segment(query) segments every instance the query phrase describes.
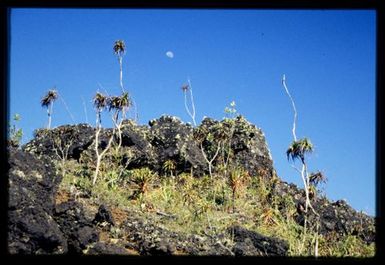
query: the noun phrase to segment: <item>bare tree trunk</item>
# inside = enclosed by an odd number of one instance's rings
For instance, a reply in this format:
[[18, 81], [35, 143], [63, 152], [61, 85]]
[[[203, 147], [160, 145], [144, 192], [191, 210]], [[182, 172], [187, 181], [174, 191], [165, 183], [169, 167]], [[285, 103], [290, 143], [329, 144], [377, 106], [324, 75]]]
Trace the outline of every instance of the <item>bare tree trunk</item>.
[[297, 112], [296, 107], [293, 99], [286, 85], [286, 79], [284, 74], [282, 78], [282, 83], [285, 89], [285, 90], [291, 101], [294, 112], [294, 116], [293, 125], [292, 133], [293, 135], [294, 141], [297, 141], [297, 139], [295, 131], [296, 130]]
[[188, 82], [190, 89], [190, 94], [192, 109], [192, 117], [194, 124], [194, 126], [196, 126], [195, 115], [196, 114], [195, 111], [195, 106], [192, 90], [192, 86], [189, 78], [188, 81]]
[[102, 157], [99, 155], [97, 155], [97, 162], [95, 171], [93, 180], [92, 184], [95, 185], [98, 175], [100, 167], [101, 159]]
[[210, 178], [213, 179], [212, 170], [212, 164], [214, 160], [215, 160], [219, 153], [220, 147], [220, 143], [222, 142], [219, 142], [218, 145], [216, 152], [210, 161], [209, 159], [208, 159], [206, 154], [205, 153], [203, 148], [203, 144], [201, 142], [200, 146], [202, 154], [204, 158], [208, 164], [209, 170]]
[[102, 158], [109, 149], [113, 140], [115, 133], [115, 129], [113, 129], [113, 131], [106, 148], [105, 148], [100, 154], [98, 149], [99, 143], [98, 144], [99, 139], [99, 135], [101, 130], [101, 128], [98, 128], [95, 135], [95, 150], [97, 157], [97, 162], [96, 169], [94, 175], [92, 184], [95, 185], [98, 175]]
[[188, 114], [192, 119], [194, 126], [196, 126], [195, 115], [195, 106], [193, 96], [191, 83], [189, 79], [188, 80], [190, 93], [190, 97], [192, 108], [192, 112], [190, 112], [190, 111], [187, 104], [187, 94], [185, 90], [184, 93], [184, 98], [185, 108]]
[[187, 102], [187, 94], [188, 93], [184, 92], [185, 98], [184, 103], [185, 101], [185, 108], [188, 114], [192, 119], [194, 126], [196, 126], [195, 115], [195, 113], [191, 113], [188, 107]]
[[118, 122], [118, 112], [115, 112], [115, 113], [112, 119], [115, 127], [117, 129], [118, 133], [118, 140], [119, 138], [118, 147], [118, 151], [121, 146], [122, 144], [122, 137], [121, 128], [123, 120], [123, 117], [119, 123]]
[[[308, 173], [307, 170], [307, 166], [305, 161], [303, 157], [301, 159], [302, 165], [302, 169], [300, 172], [302, 180], [304, 184], [305, 194], [306, 198], [305, 202], [304, 219], [304, 223], [303, 238], [302, 245], [300, 249], [301, 253], [304, 246], [304, 242], [305, 243], [308, 218], [308, 208], [310, 207], [313, 213], [318, 217], [319, 217], [319, 214], [316, 212], [311, 203], [309, 195], [310, 182], [310, 178]], [[297, 141], [297, 138], [295, 130], [296, 130], [297, 112], [295, 104], [293, 99], [287, 87], [285, 75], [283, 75], [282, 79], [282, 83], [289, 98], [292, 104], [294, 115], [292, 132], [294, 140], [295, 141]], [[316, 242], [315, 243], [315, 256], [318, 257], [318, 230], [319, 222], [318, 218], [317, 221]]]
[[122, 56], [119, 56], [120, 72], [120, 84], [122, 91], [123, 94], [125, 91], [123, 86], [122, 73]]
[[48, 123], [47, 128], [50, 129], [51, 127], [51, 118], [53, 107], [53, 103], [52, 101], [47, 109], [48, 117]]

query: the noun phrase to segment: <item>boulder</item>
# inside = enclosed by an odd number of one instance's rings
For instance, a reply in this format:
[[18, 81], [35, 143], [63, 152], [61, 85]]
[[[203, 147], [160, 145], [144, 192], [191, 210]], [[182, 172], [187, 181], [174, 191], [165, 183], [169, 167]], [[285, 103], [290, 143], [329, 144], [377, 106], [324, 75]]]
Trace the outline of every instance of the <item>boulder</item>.
[[33, 139], [22, 147], [23, 151], [34, 153], [38, 155], [47, 155], [55, 159], [60, 159], [64, 157], [78, 160], [82, 152], [88, 148], [93, 142], [95, 133], [94, 128], [86, 124], [80, 124], [76, 125], [65, 125], [50, 129], [40, 129], [35, 131], [34, 139]]
[[154, 148], [157, 155], [157, 162], [154, 166], [154, 170], [161, 171], [164, 164], [168, 159], [175, 162], [177, 172], [190, 172], [192, 167], [195, 175], [202, 175], [208, 168], [203, 156], [197, 144], [193, 138], [193, 129], [190, 124], [186, 124], [180, 121], [178, 118], [170, 116], [163, 116], [156, 120], [149, 121], [151, 138], [151, 144]]
[[110, 244], [103, 242], [98, 242], [94, 244], [89, 246], [89, 248], [83, 252], [83, 253], [91, 255], [129, 255], [130, 253], [123, 247], [112, 244]]
[[267, 237], [253, 231], [248, 230], [239, 226], [233, 226], [228, 228], [228, 233], [232, 234], [236, 243], [232, 250], [236, 256], [282, 256], [286, 256], [289, 248], [289, 246], [287, 242], [280, 239], [276, 238]]
[[233, 119], [225, 119], [221, 121], [216, 121], [207, 117], [202, 121], [201, 125], [196, 128], [196, 130], [201, 130], [212, 134], [215, 138], [211, 141], [207, 137], [203, 143], [203, 147], [206, 153], [212, 144], [212, 141], [217, 141], [217, 137], [222, 137], [222, 146], [225, 146], [225, 157], [218, 156], [214, 162], [214, 166], [219, 161], [226, 161], [229, 147], [231, 151], [232, 168], [239, 166], [245, 169], [251, 176], [262, 175], [267, 178], [271, 178], [275, 172], [273, 166], [273, 161], [262, 130], [258, 128], [254, 125], [247, 121], [244, 117], [240, 115]]
[[8, 222], [8, 249], [10, 253], [38, 254], [57, 253], [63, 253], [67, 252], [68, 248], [66, 239], [59, 226], [52, 216], [54, 209], [54, 199], [61, 177], [57, 175], [51, 162], [44, 155], [40, 160], [34, 155], [14, 149], [10, 149], [8, 162], [9, 166], [9, 183]]
[[[330, 233], [335, 233], [337, 236], [342, 237], [349, 234], [356, 235], [368, 244], [375, 242], [375, 219], [361, 212], [356, 211], [343, 200], [339, 200], [335, 202], [329, 201], [328, 198], [316, 196], [311, 201], [313, 207], [320, 216], [320, 228], [319, 232], [323, 235], [326, 235]], [[272, 196], [278, 196], [281, 198], [285, 196], [290, 196], [293, 200], [297, 207], [297, 213], [296, 220], [298, 224], [303, 225], [304, 221], [305, 190], [299, 188], [294, 184], [289, 184], [283, 181], [278, 181], [274, 184]], [[310, 211], [309, 217], [309, 222], [315, 224], [316, 220], [316, 216]]]
[[98, 241], [99, 239], [99, 234], [96, 230], [92, 221], [86, 218], [83, 208], [81, 204], [73, 200], [70, 200], [57, 205], [56, 204], [54, 217], [59, 226], [61, 230], [64, 234], [67, 240], [68, 246], [68, 253], [74, 253], [81, 254], [89, 245]]
[[105, 222], [113, 226], [115, 225], [115, 222], [113, 217], [109, 209], [104, 205], [100, 205], [98, 210], [93, 221], [94, 224], [103, 223]]
[[[131, 120], [124, 120], [121, 127], [122, 145], [122, 159], [120, 163], [125, 165], [128, 159], [127, 169], [147, 167], [159, 173], [164, 173], [163, 167], [166, 161], [171, 160], [175, 165], [176, 173], [189, 172], [193, 171], [194, 175], [201, 176], [208, 173], [208, 166], [200, 148], [200, 144], [194, 137], [194, 132], [199, 129], [204, 129], [214, 133], [229, 133], [229, 118], [219, 122], [209, 118], [204, 119], [199, 127], [193, 128], [190, 124], [186, 124], [176, 117], [164, 115], [149, 122], [149, 126], [138, 125]], [[79, 160], [82, 156], [89, 160], [95, 160], [95, 154], [92, 145], [94, 141], [95, 129], [87, 124], [65, 125], [50, 130], [42, 129], [36, 131], [35, 138], [21, 148], [25, 151], [41, 155], [47, 155], [54, 159], [66, 158]], [[271, 178], [274, 171], [271, 156], [262, 131], [250, 123], [242, 116], [238, 116], [233, 123], [230, 146], [235, 161], [234, 165], [242, 166], [252, 175], [263, 174]], [[102, 128], [99, 139], [99, 146], [102, 150], [107, 146], [112, 130]], [[212, 144], [209, 139], [202, 144], [205, 151]], [[219, 164], [219, 156], [213, 164]], [[114, 141], [118, 141], [119, 137], [115, 136]]]

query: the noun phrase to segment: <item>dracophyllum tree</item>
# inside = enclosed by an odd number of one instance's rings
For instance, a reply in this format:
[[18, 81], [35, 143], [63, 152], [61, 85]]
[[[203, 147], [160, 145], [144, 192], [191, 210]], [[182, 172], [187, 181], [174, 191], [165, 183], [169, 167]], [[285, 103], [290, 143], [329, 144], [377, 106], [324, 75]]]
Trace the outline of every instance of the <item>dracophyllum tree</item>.
[[47, 130], [51, 128], [51, 121], [53, 109], [53, 105], [54, 101], [58, 98], [58, 94], [56, 90], [49, 90], [45, 96], [41, 99], [41, 106], [47, 108], [48, 120]]
[[[293, 140], [291, 144], [288, 148], [286, 152], [287, 158], [293, 161], [292, 167], [297, 170], [300, 174], [304, 185], [305, 195], [304, 221], [303, 240], [301, 251], [304, 245], [304, 242], [306, 238], [306, 232], [308, 220], [308, 212], [310, 208], [317, 218], [316, 229], [314, 254], [317, 258], [318, 254], [318, 239], [319, 219], [319, 215], [312, 206], [309, 194], [310, 194], [311, 188], [310, 181], [311, 183], [311, 174], [308, 173], [308, 171], [306, 159], [306, 155], [313, 152], [313, 146], [311, 142], [308, 138], [304, 138], [297, 140], [296, 129], [297, 115], [297, 111], [295, 103], [292, 97], [286, 84], [286, 79], [284, 74], [282, 80], [282, 84], [291, 102], [294, 113], [293, 126], [292, 128]], [[296, 160], [299, 160], [301, 164], [301, 169], [298, 169], [294, 164]]]

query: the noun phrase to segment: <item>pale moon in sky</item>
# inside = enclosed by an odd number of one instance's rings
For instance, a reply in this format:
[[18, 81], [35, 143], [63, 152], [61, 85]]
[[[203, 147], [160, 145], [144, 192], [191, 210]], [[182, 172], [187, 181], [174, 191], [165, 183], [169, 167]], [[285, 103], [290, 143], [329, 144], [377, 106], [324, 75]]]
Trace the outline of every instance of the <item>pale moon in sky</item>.
[[167, 51], [166, 54], [167, 57], [172, 58], [174, 57], [174, 55], [172, 51]]

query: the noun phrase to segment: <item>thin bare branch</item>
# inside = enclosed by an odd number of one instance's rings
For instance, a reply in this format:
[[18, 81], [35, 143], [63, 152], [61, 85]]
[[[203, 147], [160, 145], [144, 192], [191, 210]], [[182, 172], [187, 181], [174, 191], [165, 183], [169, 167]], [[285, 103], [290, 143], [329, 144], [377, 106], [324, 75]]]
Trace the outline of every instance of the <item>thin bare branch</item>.
[[282, 78], [282, 83], [285, 89], [285, 90], [291, 101], [294, 113], [293, 127], [292, 132], [294, 140], [294, 141], [298, 141], [297, 140], [295, 129], [296, 130], [297, 112], [296, 107], [293, 99], [287, 87], [286, 82], [286, 80], [285, 73]]

